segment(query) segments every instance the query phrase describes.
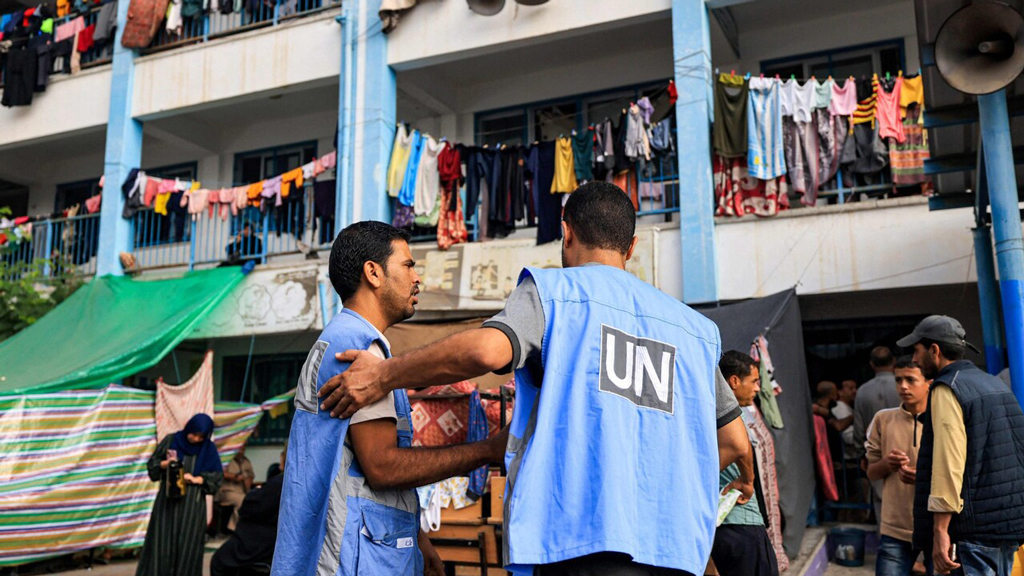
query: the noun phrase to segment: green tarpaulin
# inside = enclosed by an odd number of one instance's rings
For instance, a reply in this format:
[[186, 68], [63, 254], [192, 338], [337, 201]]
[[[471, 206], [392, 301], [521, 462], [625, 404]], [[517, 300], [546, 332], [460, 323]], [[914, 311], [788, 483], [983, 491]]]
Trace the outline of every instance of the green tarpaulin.
[[240, 268], [232, 267], [192, 272], [178, 278], [148, 281], [112, 276], [95, 278], [34, 324], [0, 344], [0, 395], [48, 392], [71, 389], [102, 387], [154, 365], [188, 335], [203, 318], [219, 304], [244, 276]]

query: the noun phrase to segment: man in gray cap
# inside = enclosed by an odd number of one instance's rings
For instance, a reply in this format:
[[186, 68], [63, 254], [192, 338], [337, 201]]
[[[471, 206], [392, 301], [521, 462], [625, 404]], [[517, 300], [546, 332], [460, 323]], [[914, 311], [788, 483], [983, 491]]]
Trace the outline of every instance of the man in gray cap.
[[1014, 553], [1024, 540], [1024, 415], [1017, 400], [1001, 380], [982, 371], [964, 357], [967, 348], [978, 350], [965, 340], [965, 331], [956, 319], [935, 315], [924, 319], [911, 334], [897, 342], [900, 347], [913, 347], [913, 358], [926, 378], [933, 379], [927, 411], [920, 417], [923, 429], [916, 470], [913, 546], [932, 555], [936, 574], [947, 574], [1010, 576]]

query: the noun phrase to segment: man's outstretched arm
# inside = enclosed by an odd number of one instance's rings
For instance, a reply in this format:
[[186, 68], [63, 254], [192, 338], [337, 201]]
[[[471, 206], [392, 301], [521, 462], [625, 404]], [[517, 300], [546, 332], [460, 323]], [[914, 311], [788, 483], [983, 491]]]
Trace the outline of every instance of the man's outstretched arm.
[[503, 459], [507, 441], [507, 429], [484, 441], [442, 448], [399, 448], [396, 442], [396, 425], [392, 419], [377, 419], [351, 425], [349, 432], [353, 450], [370, 487], [376, 490], [408, 489], [429, 484], [455, 476], [464, 475], [483, 465], [499, 462]]
[[459, 333], [417, 350], [383, 361], [369, 352], [352, 350], [336, 355], [339, 361], [352, 363], [346, 371], [331, 378], [320, 388], [321, 410], [330, 410], [332, 416], [346, 418], [352, 416], [358, 409], [377, 401], [395, 389], [449, 384], [477, 377], [506, 367], [513, 361], [513, 348], [509, 339], [501, 330], [485, 327]]

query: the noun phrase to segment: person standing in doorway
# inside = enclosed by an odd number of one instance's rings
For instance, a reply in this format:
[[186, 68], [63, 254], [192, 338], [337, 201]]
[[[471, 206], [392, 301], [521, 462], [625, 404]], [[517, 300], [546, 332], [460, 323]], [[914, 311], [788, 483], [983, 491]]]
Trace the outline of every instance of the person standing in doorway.
[[929, 316], [916, 326], [912, 333], [896, 343], [902, 347], [913, 347], [915, 361], [926, 377], [933, 380], [927, 410], [922, 418], [923, 428], [916, 470], [913, 545], [932, 555], [935, 571], [940, 574], [954, 572], [968, 576], [1010, 576], [1015, 551], [1024, 541], [1024, 413], [1013, 394], [1000, 379], [984, 372], [964, 358], [967, 348], [978, 352], [967, 340], [960, 322], [947, 316]]
[[[779, 576], [778, 563], [756, 493], [748, 502], [736, 505], [716, 530], [711, 555], [720, 576]], [[724, 353], [719, 363], [721, 373], [728, 384], [741, 408], [751, 406], [760, 388], [758, 364], [748, 355], [738, 351], [731, 350]], [[725, 493], [731, 489], [735, 481], [741, 477], [740, 465], [733, 463], [719, 473], [719, 488]], [[748, 474], [753, 475], [753, 469]]]
[[[901, 403], [900, 407], [880, 410], [869, 425], [865, 447], [868, 464], [868, 479], [883, 482], [881, 529], [881, 536], [876, 564], [876, 576], [911, 576], [914, 563], [919, 553], [912, 545], [914, 487], [918, 454], [923, 429], [917, 418], [926, 410], [931, 382], [908, 355], [899, 359], [895, 365], [895, 380]], [[932, 576], [931, 559], [926, 556], [927, 575]]]
[[[339, 356], [353, 365], [321, 389], [322, 406], [340, 416], [402, 388], [443, 384], [476, 377], [491, 371], [516, 372], [516, 399], [505, 459], [509, 473], [505, 501], [504, 562], [512, 573], [539, 576], [594, 575], [632, 576], [702, 574], [712, 549], [718, 498], [718, 470], [752, 454], [738, 405], [727, 387], [719, 394], [716, 373], [721, 350], [717, 326], [699, 313], [624, 270], [636, 246], [636, 213], [627, 195], [610, 183], [595, 180], [576, 189], [569, 197], [563, 211], [562, 269], [525, 268], [503, 311], [478, 329], [464, 331], [408, 354], [384, 361], [356, 349]], [[753, 478], [741, 480], [744, 501], [753, 493]]]
[[857, 394], [857, 385], [855, 380], [844, 380], [838, 390], [836, 403], [831, 411], [836, 420], [840, 423], [839, 430], [842, 439], [844, 460], [856, 460], [860, 455], [854, 445], [854, 422], [855, 418], [854, 407]]
[[[863, 449], [866, 438], [867, 427], [879, 410], [898, 407], [901, 402], [896, 388], [894, 373], [895, 358], [890, 349], [884, 346], [879, 346], [872, 349], [869, 362], [875, 376], [863, 384], [858, 391], [854, 407], [853, 444], [859, 458], [863, 453]], [[881, 482], [872, 482], [872, 503], [876, 518], [880, 525], [883, 486]], [[862, 460], [862, 467], [868, 466], [866, 460]]]

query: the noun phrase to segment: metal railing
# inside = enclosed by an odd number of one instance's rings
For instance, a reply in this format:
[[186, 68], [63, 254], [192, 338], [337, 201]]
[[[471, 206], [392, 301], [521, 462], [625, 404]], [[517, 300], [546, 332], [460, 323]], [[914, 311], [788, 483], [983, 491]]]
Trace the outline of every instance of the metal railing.
[[[94, 274], [96, 270], [96, 259], [100, 229], [100, 213], [32, 222], [31, 239], [24, 240], [15, 247], [0, 251], [0, 261], [7, 265], [8, 272], [7, 279], [14, 279], [22, 273], [19, 269], [44, 259], [44, 275], [51, 276], [70, 274], [86, 276]], [[11, 230], [6, 228], [5, 234], [11, 236]]]
[[311, 183], [297, 190], [279, 207], [272, 207], [265, 212], [253, 207], [246, 208], [235, 214], [225, 213], [222, 218], [220, 205], [214, 205], [213, 215], [208, 211], [194, 216], [181, 211], [169, 211], [167, 215], [158, 215], [151, 209], [140, 211], [133, 217], [133, 253], [139, 268], [146, 269], [186, 266], [191, 269], [197, 266], [225, 263], [242, 263], [252, 260], [263, 264], [269, 256], [310, 253], [320, 249], [329, 249], [333, 240], [333, 224], [314, 217], [314, 201]]
[[339, 6], [340, 2], [333, 0], [205, 0], [203, 5], [209, 8], [196, 16], [184, 18], [180, 30], [172, 32], [163, 24], [149, 47], [142, 52], [149, 53], [182, 45], [207, 41], [211, 39], [265, 26], [272, 26], [299, 16], [307, 15], [327, 8]]

